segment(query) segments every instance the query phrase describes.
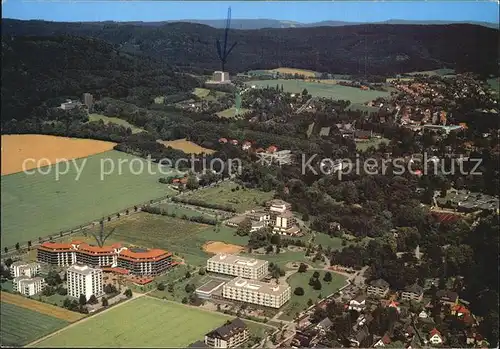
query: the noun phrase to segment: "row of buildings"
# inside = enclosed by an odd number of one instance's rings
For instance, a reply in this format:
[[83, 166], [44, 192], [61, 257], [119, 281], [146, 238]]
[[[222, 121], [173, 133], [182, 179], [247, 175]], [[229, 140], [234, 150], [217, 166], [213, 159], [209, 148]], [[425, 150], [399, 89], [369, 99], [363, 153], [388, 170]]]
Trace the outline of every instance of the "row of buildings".
[[194, 291], [202, 299], [219, 298], [241, 302], [254, 304], [265, 307], [278, 308], [282, 307], [291, 297], [291, 288], [286, 282], [276, 283], [262, 281], [267, 276], [269, 264], [267, 261], [235, 255], [219, 254], [207, 259], [207, 271], [216, 274], [235, 276], [231, 281], [211, 280]]
[[158, 249], [129, 248], [124, 247], [120, 244], [115, 244], [101, 247], [92, 245], [79, 241], [75, 241], [68, 243], [46, 242], [40, 245], [37, 249], [37, 261], [52, 265], [63, 266], [70, 266], [77, 263], [94, 267], [120, 268], [127, 270], [130, 274], [140, 276], [154, 276], [159, 275], [167, 271], [172, 265], [172, 254], [164, 250]]
[[246, 214], [234, 217], [226, 221], [226, 225], [236, 227], [245, 219], [250, 219], [251, 223], [251, 228], [250, 233], [271, 225], [273, 233], [282, 235], [295, 236], [299, 235], [301, 231], [293, 214], [291, 211], [291, 205], [283, 200], [272, 200], [266, 203], [266, 209], [254, 210]]
[[18, 292], [22, 294], [27, 296], [31, 296], [38, 293], [42, 291], [45, 286], [45, 281], [42, 277], [38, 276], [40, 269], [40, 263], [28, 263], [20, 261], [16, 261], [11, 264], [10, 269], [10, 273], [13, 278], [13, 291]]

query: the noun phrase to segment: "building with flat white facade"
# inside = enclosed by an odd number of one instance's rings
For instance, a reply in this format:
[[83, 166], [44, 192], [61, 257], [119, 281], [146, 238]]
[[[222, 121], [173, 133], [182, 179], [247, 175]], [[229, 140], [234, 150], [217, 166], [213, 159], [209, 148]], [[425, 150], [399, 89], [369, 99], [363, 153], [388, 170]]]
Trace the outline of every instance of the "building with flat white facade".
[[261, 279], [268, 274], [268, 261], [245, 257], [237, 255], [225, 254], [218, 254], [207, 260], [207, 271], [216, 273], [236, 276], [251, 279]]
[[296, 224], [296, 220], [293, 215], [291, 211], [286, 210], [282, 213], [277, 213], [274, 217], [273, 233], [277, 234], [293, 236], [293, 235], [297, 235], [300, 231], [299, 227]]
[[230, 299], [243, 302], [250, 303], [273, 308], [279, 308], [285, 304], [291, 297], [291, 287], [286, 283], [278, 284], [274, 284], [253, 280], [249, 280], [239, 277], [238, 277], [224, 284], [222, 294], [224, 298]]
[[18, 292], [26, 296], [32, 296], [42, 291], [45, 286], [45, 280], [40, 277], [35, 277], [31, 278], [26, 276], [18, 276], [13, 279], [13, 291]]
[[29, 278], [35, 277], [39, 272], [40, 270], [40, 264], [34, 262], [32, 263], [28, 263], [21, 261], [16, 261], [11, 264], [10, 269], [11, 276], [14, 277], [25, 276]]
[[84, 294], [88, 300], [92, 295], [98, 297], [103, 294], [102, 271], [101, 269], [95, 269], [85, 265], [75, 264], [67, 269], [67, 283], [68, 295], [75, 298], [79, 298], [81, 294]]
[[216, 82], [226, 82], [230, 81], [228, 72], [216, 71], [213, 74], [213, 81]]

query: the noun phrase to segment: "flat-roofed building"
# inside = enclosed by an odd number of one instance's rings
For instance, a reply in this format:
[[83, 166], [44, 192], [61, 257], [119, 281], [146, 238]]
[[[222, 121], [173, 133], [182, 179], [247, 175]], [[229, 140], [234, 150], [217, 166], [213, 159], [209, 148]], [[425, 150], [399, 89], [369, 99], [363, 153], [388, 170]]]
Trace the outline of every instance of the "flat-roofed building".
[[282, 213], [288, 210], [291, 210], [291, 204], [283, 200], [279, 199], [274, 199], [267, 202], [266, 201], [266, 205], [271, 213], [271, 214], [274, 212], [278, 213]]
[[45, 286], [45, 280], [40, 277], [35, 277], [31, 278], [23, 275], [13, 278], [13, 291], [18, 292], [26, 296], [32, 296], [42, 291]]
[[231, 348], [240, 346], [249, 339], [249, 330], [247, 326], [241, 319], [237, 318], [232, 321], [228, 321], [222, 326], [210, 332], [205, 335], [205, 343], [208, 347], [215, 348]]
[[223, 297], [228, 299], [260, 305], [273, 308], [279, 308], [285, 304], [291, 297], [291, 288], [287, 283], [275, 284], [252, 280], [245, 279], [241, 277], [238, 277], [224, 284], [223, 289]]
[[215, 280], [211, 280], [196, 289], [195, 292], [198, 297], [204, 299], [209, 299], [218, 291], [219, 295], [220, 294], [223, 284], [224, 286], [225, 281]]
[[285, 210], [287, 211], [274, 215], [273, 233], [278, 234], [292, 236], [296, 235], [300, 232], [300, 228], [296, 224], [296, 220], [291, 211]]
[[87, 300], [93, 295], [98, 297], [104, 294], [102, 281], [103, 277], [103, 271], [100, 269], [92, 268], [86, 265], [76, 264], [67, 269], [67, 284], [68, 296], [75, 298], [79, 298], [81, 294], [85, 295]]
[[40, 264], [35, 262], [31, 263], [27, 263], [22, 261], [16, 261], [11, 264], [10, 269], [11, 276], [14, 277], [25, 276], [29, 278], [35, 277], [39, 272], [40, 270]]
[[216, 273], [236, 276], [251, 279], [262, 279], [268, 272], [268, 261], [245, 257], [237, 255], [225, 254], [218, 254], [207, 260], [207, 271]]

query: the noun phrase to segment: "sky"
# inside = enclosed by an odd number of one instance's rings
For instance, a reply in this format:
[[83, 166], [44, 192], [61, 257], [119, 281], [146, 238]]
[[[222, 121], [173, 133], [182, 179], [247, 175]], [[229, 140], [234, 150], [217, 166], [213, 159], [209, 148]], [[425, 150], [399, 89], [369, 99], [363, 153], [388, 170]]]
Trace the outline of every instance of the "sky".
[[251, 1], [234, 2], [230, 1], [200, 1], [196, 2], [186, 1], [140, 1], [118, 0], [105, 1], [93, 0], [82, 1], [68, 0], [64, 1], [44, 0], [2, 0], [2, 18], [31, 19], [40, 19], [52, 21], [104, 21], [108, 20], [119, 21], [157, 21], [187, 19], [223, 19], [226, 15], [228, 6], [232, 7], [232, 17], [236, 19], [273, 19], [294, 21], [306, 23], [328, 20], [355, 22], [374, 22], [392, 19], [419, 20], [476, 21], [499, 23], [499, 1], [394, 1], [351, 1], [317, 2], [307, 1], [299, 2], [285, 1], [281, 2]]

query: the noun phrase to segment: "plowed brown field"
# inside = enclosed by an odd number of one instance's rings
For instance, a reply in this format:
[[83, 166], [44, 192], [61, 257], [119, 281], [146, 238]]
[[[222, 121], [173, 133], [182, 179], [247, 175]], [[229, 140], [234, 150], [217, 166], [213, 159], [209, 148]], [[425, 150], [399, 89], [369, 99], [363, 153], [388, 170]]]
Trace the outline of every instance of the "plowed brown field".
[[39, 302], [25, 297], [4, 292], [0, 292], [1, 302], [9, 303], [17, 306], [22, 307], [44, 314], [70, 322], [74, 322], [84, 317], [84, 315], [79, 313], [70, 311], [62, 308], [45, 303]]
[[59, 161], [81, 158], [111, 150], [117, 143], [86, 139], [80, 139], [43, 135], [1, 135], [1, 175], [6, 175], [54, 164]]

